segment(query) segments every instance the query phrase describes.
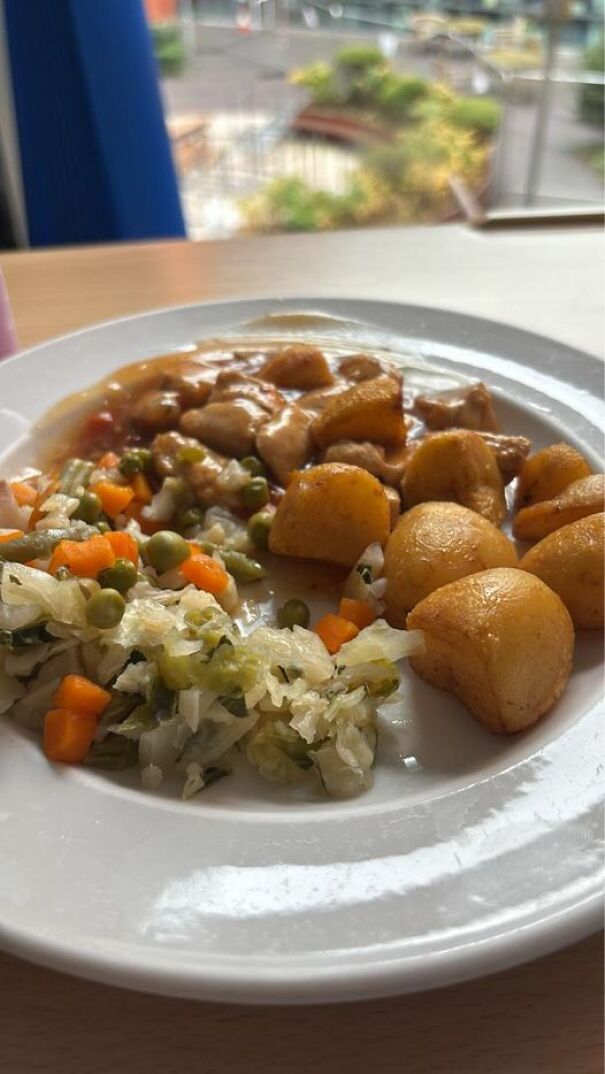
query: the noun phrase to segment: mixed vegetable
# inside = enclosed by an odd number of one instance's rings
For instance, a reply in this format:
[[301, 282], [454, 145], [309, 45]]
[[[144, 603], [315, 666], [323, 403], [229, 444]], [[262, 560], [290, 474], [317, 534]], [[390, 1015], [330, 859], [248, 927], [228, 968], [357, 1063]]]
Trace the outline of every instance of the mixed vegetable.
[[[548, 559], [550, 604], [542, 602], [561, 635], [556, 683], [554, 667], [544, 688], [523, 718], [505, 713], [492, 681], [481, 695], [482, 665], [494, 654], [455, 655], [456, 639], [470, 636], [447, 595], [450, 583], [462, 584], [457, 610], [475, 601], [474, 613], [495, 640], [507, 633], [489, 603], [494, 585], [469, 598], [471, 578], [505, 571], [507, 598], [541, 607], [542, 589], [527, 594], [513, 543], [497, 529], [507, 512], [504, 486], [519, 475], [515, 529], [534, 538], [603, 510], [603, 482], [574, 449], [560, 444], [529, 459], [529, 440], [501, 435], [489, 392], [480, 384], [430, 397], [405, 394], [398, 371], [368, 355], [349, 355], [330, 362], [316, 346], [296, 345], [261, 354], [258, 350], [174, 360], [141, 381], [108, 392], [78, 434], [74, 454], [59, 465], [0, 483], [0, 708], [26, 726], [41, 730], [48, 760], [116, 770], [139, 766], [144, 786], [153, 788], [180, 775], [188, 798], [245, 761], [269, 781], [320, 783], [329, 795], [348, 796], [366, 789], [372, 781], [380, 706], [398, 690], [403, 657], [426, 679], [454, 692], [494, 731], [526, 727], [555, 701], [570, 671], [573, 631], [567, 610], [555, 594], [557, 570]], [[339, 591], [328, 613], [318, 617], [304, 600], [305, 558], [334, 565]], [[272, 575], [277, 556], [299, 558], [286, 592], [276, 593]], [[543, 558], [534, 556], [526, 569], [539, 577]]]

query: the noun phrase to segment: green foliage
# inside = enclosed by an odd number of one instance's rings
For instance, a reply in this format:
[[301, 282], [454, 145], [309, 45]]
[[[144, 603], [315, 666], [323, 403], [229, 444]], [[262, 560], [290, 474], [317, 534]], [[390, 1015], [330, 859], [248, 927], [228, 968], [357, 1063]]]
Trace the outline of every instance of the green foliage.
[[447, 31], [460, 37], [473, 38], [478, 38], [482, 36], [488, 25], [487, 20], [479, 18], [469, 17], [454, 17], [447, 22]]
[[328, 64], [320, 61], [293, 73], [291, 80], [294, 84], [299, 85], [307, 89], [315, 103], [322, 104], [342, 103], [342, 97], [339, 93], [333, 71]]
[[162, 76], [175, 77], [182, 73], [185, 62], [185, 50], [180, 28], [178, 24], [166, 23], [152, 26], [151, 31], [155, 57]]
[[274, 230], [301, 232], [321, 230], [335, 226], [347, 207], [346, 197], [311, 188], [299, 178], [281, 178], [273, 181], [266, 186], [260, 195], [250, 199], [245, 207], [250, 221], [254, 227], [259, 224], [263, 230], [263, 224]]
[[413, 106], [420, 100], [425, 98], [429, 91], [429, 85], [424, 79], [414, 76], [402, 76], [387, 70], [376, 87], [373, 96], [372, 103], [382, 116], [394, 122], [400, 122], [405, 121], [411, 117]]
[[450, 106], [447, 116], [448, 121], [456, 127], [475, 132], [484, 138], [494, 134], [500, 125], [502, 110], [500, 104], [491, 98], [459, 98]]
[[364, 73], [374, 68], [384, 65], [384, 58], [382, 52], [377, 47], [365, 44], [357, 44], [342, 48], [336, 53], [335, 64], [337, 69], [356, 75]]
[[[605, 114], [605, 87], [601, 85], [583, 85], [581, 89], [579, 100], [579, 109], [580, 117], [585, 123], [603, 128]], [[601, 36], [601, 38], [592, 44], [586, 51], [584, 60], [585, 71], [603, 73], [605, 69], [605, 37]]]

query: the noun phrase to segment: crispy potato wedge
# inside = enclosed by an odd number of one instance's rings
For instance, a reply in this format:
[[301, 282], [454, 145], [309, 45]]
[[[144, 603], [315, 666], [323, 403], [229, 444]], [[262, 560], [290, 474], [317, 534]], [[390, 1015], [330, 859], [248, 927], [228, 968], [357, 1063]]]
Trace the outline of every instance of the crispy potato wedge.
[[596, 513], [562, 527], [547, 536], [527, 552], [520, 562], [519, 567], [537, 576], [558, 594], [567, 608], [576, 627], [585, 628], [604, 628], [604, 559], [605, 555], [604, 540], [605, 513]]
[[315, 419], [312, 426], [312, 434], [318, 447], [324, 448], [338, 440], [352, 440], [371, 441], [382, 444], [401, 445], [406, 441], [406, 427], [403, 414], [401, 385], [390, 376], [381, 376], [363, 382], [335, 396]]
[[332, 383], [334, 379], [322, 351], [315, 346], [304, 344], [296, 344], [285, 348], [270, 357], [261, 370], [261, 376], [282, 388], [306, 391], [323, 387]]
[[556, 496], [572, 483], [590, 475], [592, 470], [584, 457], [573, 447], [565, 443], [558, 443], [545, 448], [525, 460], [519, 473], [515, 504], [517, 510], [551, 498]]
[[529, 541], [539, 540], [563, 526], [582, 518], [603, 511], [605, 507], [605, 475], [597, 474], [574, 481], [559, 494], [551, 499], [521, 509], [513, 520], [513, 535], [520, 540]]
[[456, 503], [442, 502], [428, 502], [414, 507], [401, 516], [388, 541], [385, 552], [384, 575], [388, 582], [386, 594], [388, 622], [400, 628], [405, 624], [406, 613], [433, 591], [457, 579], [494, 567], [513, 567], [517, 565], [517, 555], [514, 545], [504, 534], [485, 518], [473, 511]]
[[416, 606], [407, 618], [407, 628], [424, 630], [426, 651], [410, 658], [414, 671], [428, 682], [455, 695], [479, 722], [494, 733], [509, 734], [523, 730], [535, 723], [552, 708], [566, 685], [572, 666], [574, 631], [572, 620], [561, 599], [537, 577], [516, 568], [495, 568], [460, 579], [436, 590]]
[[321, 560], [352, 567], [366, 547], [376, 541], [384, 545], [389, 535], [391, 514], [389, 503], [383, 487], [376, 477], [357, 467], [345, 464], [329, 463], [309, 468], [294, 474], [277, 509], [269, 537], [269, 549], [276, 554]]
[[506, 510], [503, 480], [493, 453], [477, 432], [467, 430], [451, 430], [433, 434], [422, 441], [412, 454], [407, 464], [402, 482], [403, 505], [408, 508], [427, 501], [453, 501], [471, 509], [486, 518], [495, 525], [499, 525], [505, 516]]

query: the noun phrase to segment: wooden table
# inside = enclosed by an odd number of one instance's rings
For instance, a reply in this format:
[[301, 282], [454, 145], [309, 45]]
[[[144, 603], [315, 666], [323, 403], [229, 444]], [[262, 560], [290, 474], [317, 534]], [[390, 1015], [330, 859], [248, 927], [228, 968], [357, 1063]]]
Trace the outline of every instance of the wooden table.
[[[599, 935], [537, 962], [482, 980], [429, 993], [355, 1005], [299, 1009], [246, 1008], [161, 999], [79, 981], [0, 954], [0, 1069], [10, 1074], [106, 1074], [198, 1071], [202, 1074], [341, 1074], [441, 1074], [593, 1074], [602, 1069], [602, 942]], [[219, 297], [305, 293], [379, 297], [459, 309], [546, 333], [602, 355], [602, 302], [598, 286], [604, 250], [599, 232], [510, 234], [485, 237], [454, 227], [432, 231], [408, 230], [201, 244], [173, 243], [15, 254], [0, 257], [13, 303], [19, 338], [24, 346], [89, 323], [150, 308]]]

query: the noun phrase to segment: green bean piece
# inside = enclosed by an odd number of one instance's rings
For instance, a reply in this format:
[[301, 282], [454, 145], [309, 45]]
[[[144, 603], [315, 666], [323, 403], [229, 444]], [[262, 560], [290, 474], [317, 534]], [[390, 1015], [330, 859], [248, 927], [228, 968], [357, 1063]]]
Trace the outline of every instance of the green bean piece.
[[120, 594], [125, 595], [128, 591], [136, 582], [138, 577], [138, 570], [130, 560], [123, 558], [117, 558], [112, 566], [104, 569], [99, 574], [97, 579], [102, 588], [109, 588], [117, 590]]
[[250, 583], [266, 577], [267, 572], [261, 564], [242, 553], [237, 551], [219, 548], [219, 552], [224, 563], [226, 570], [238, 581], [244, 583]]
[[79, 503], [72, 516], [74, 518], [92, 524], [97, 522], [102, 510], [102, 504], [99, 496], [94, 493], [89, 491], [84, 491], [79, 499]]
[[277, 620], [280, 628], [292, 628], [296, 625], [306, 628], [309, 626], [310, 618], [310, 611], [306, 603], [299, 599], [294, 598], [289, 600], [277, 610]]
[[58, 487], [58, 491], [63, 494], [70, 496], [77, 495], [81, 489], [85, 487], [89, 482], [94, 469], [94, 463], [77, 458], [72, 458], [66, 462], [61, 472]]
[[266, 476], [266, 468], [262, 461], [257, 456], [246, 456], [240, 460], [240, 465], [252, 475], [253, 477]]
[[123, 596], [116, 589], [109, 588], [99, 590], [91, 596], [86, 605], [86, 618], [89, 625], [101, 629], [110, 629], [118, 625], [123, 617], [126, 606]]
[[267, 480], [263, 477], [258, 476], [252, 478], [250, 482], [243, 488], [242, 493], [245, 506], [250, 509], [255, 510], [260, 509], [268, 503], [269, 499], [269, 490]]
[[177, 524], [180, 529], [186, 530], [203, 524], [205, 513], [204, 509], [200, 507], [193, 506], [182, 508], [177, 515]]
[[202, 461], [205, 457], [207, 453], [203, 446], [200, 444], [190, 444], [179, 450], [177, 454], [177, 462], [182, 465], [190, 464]]
[[247, 528], [248, 535], [256, 547], [260, 549], [267, 549], [270, 531], [273, 521], [273, 516], [266, 512], [257, 512], [250, 517], [248, 521]]
[[151, 536], [145, 547], [145, 554], [148, 561], [160, 574], [177, 567], [191, 556], [191, 551], [188, 543], [182, 536], [175, 532], [167, 530], [161, 530]]
[[60, 541], [65, 540], [83, 541], [98, 533], [98, 528], [90, 526], [84, 526], [71, 529], [65, 528], [33, 531], [13, 540], [0, 543], [0, 561], [26, 563], [30, 560], [48, 557]]

